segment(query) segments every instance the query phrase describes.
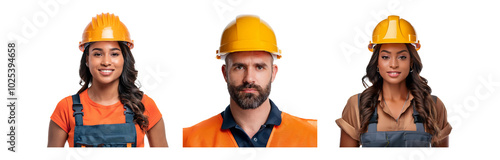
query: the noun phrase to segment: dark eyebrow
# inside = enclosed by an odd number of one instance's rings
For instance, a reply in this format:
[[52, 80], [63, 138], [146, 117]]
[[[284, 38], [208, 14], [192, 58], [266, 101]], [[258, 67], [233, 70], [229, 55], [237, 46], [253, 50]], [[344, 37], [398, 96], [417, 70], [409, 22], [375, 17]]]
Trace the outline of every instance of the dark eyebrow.
[[[267, 67], [269, 66], [265, 63], [256, 63], [253, 65], [258, 66]], [[242, 63], [233, 63], [232, 66], [248, 66], [246, 64]]]
[[381, 50], [383, 51], [379, 51], [381, 52], [392, 53], [386, 50]]
[[245, 64], [241, 63], [233, 63], [232, 66], [245, 66]]
[[399, 54], [404, 52], [408, 52], [408, 50], [402, 50], [396, 53]]
[[258, 66], [267, 67], [267, 64], [265, 63], [257, 63], [254, 65]]

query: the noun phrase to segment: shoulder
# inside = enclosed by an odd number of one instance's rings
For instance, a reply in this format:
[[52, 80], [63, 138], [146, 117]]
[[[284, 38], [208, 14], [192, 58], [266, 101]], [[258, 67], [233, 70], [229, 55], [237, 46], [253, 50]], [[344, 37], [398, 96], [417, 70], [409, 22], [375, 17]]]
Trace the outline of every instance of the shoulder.
[[346, 107], [349, 106], [353, 106], [357, 107], [358, 105], [358, 98], [359, 94], [354, 94], [356, 95], [353, 95], [349, 98], [347, 102]]
[[313, 119], [307, 119], [294, 116], [289, 114], [285, 112], [282, 112], [282, 125], [292, 128], [295, 130], [298, 130], [312, 132], [317, 132], [317, 120]]
[[[444, 112], [446, 112], [446, 109], [444, 104], [439, 97], [436, 96], [436, 101], [434, 102], [435, 104], [436, 111], [438, 114]], [[434, 94], [433, 96], [435, 96]]]
[[141, 101], [143, 104], [150, 103], [155, 103], [154, 100], [147, 95], [145, 94], [144, 93]]
[[144, 94], [141, 101], [143, 104], [146, 110], [156, 109], [157, 107], [157, 106], [154, 100], [148, 96], [149, 95]]
[[435, 105], [436, 115], [438, 115], [438, 121], [442, 121], [444, 124], [444, 121], [447, 121], [447, 112], [446, 108], [444, 104], [439, 97], [435, 96], [437, 97], [436, 100]]
[[355, 140], [359, 140], [358, 131], [360, 127], [359, 117], [358, 98], [358, 94], [355, 94], [349, 98], [340, 118], [335, 121], [340, 128], [348, 134]]
[[221, 129], [222, 122], [222, 118], [221, 114], [218, 114], [197, 124], [193, 126], [183, 129], [183, 146], [186, 147], [229, 147], [238, 146], [232, 135], [229, 129]]
[[67, 133], [69, 133], [70, 129], [70, 123], [72, 116], [73, 113], [72, 106], [73, 101], [71, 96], [68, 96], [59, 101], [59, 102], [54, 110], [54, 111], [51, 116], [50, 119], [54, 122]]
[[148, 96], [145, 93], [141, 101], [142, 102], [145, 109], [144, 114], [148, 116], [149, 121], [150, 125], [150, 128], [154, 126], [162, 117], [162, 115], [159, 109], [153, 99]]
[[214, 116], [190, 127], [186, 128], [183, 129], [184, 135], [187, 136], [190, 134], [195, 133], [213, 132], [219, 130], [222, 124], [223, 119], [222, 118], [221, 114], [218, 114]]
[[436, 96], [436, 103], [435, 101], [436, 105], [444, 107], [444, 104], [440, 98]]
[[68, 96], [60, 100], [57, 105], [56, 110], [59, 110], [57, 109], [62, 110], [60, 109], [66, 110], [72, 107], [73, 99], [72, 101], [72, 96], [70, 96], [72, 95]]
[[358, 101], [359, 96], [360, 95], [357, 94], [353, 95], [348, 99], [344, 109], [343, 111], [343, 115], [346, 116], [346, 115], [350, 115], [352, 116], [357, 114], [358, 112], [359, 114]]
[[436, 120], [438, 124], [437, 124], [438, 126], [441, 130], [441, 132], [437, 138], [438, 140], [439, 141], [447, 137], [450, 133], [452, 129], [452, 128], [447, 119], [447, 111], [444, 104], [438, 96], [436, 99], [435, 106], [437, 118]]

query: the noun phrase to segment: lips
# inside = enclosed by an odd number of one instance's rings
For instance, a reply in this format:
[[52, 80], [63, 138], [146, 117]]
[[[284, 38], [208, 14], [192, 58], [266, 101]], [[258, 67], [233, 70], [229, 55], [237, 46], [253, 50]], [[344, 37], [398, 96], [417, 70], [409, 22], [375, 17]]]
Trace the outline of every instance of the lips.
[[98, 69], [99, 73], [104, 76], [108, 76], [112, 74], [114, 70], [115, 69]]
[[252, 93], [257, 92], [257, 89], [253, 88], [247, 88], [240, 90], [245, 93]]
[[399, 76], [401, 73], [402, 72], [394, 71], [388, 71], [387, 73], [389, 77], [395, 78]]

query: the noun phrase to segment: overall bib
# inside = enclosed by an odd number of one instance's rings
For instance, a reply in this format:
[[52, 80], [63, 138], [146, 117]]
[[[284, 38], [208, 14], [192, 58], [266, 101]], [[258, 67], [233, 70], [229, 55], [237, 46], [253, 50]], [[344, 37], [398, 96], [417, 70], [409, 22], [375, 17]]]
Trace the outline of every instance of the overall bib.
[[[431, 143], [432, 135], [426, 132], [423, 124], [423, 119], [419, 115], [415, 108], [413, 103], [413, 114], [414, 122], [416, 126], [416, 131], [377, 131], [378, 118], [377, 107], [376, 108], [370, 119], [368, 127], [368, 132], [361, 134], [361, 143], [362, 147], [430, 147]], [[432, 96], [434, 101], [438, 97]], [[360, 95], [358, 95], [358, 105], [359, 103], [359, 99]]]
[[124, 112], [126, 119], [126, 123], [118, 124], [87, 125], [83, 125], [83, 118], [84, 114], [82, 111], [83, 107], [80, 102], [80, 98], [78, 94], [72, 96], [73, 101], [73, 105], [72, 107], [74, 111], [73, 115], [75, 119], [74, 140], [74, 147], [136, 147], [136, 130], [135, 125], [133, 121], [134, 114], [128, 105], [124, 105], [125, 110]]

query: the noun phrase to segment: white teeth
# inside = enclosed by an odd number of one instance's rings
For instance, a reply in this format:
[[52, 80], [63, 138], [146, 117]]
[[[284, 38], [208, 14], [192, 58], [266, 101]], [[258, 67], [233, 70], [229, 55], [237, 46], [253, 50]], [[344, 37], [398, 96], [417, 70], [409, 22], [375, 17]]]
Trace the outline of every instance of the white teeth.
[[113, 71], [111, 70], [101, 70], [101, 72], [109, 73]]

